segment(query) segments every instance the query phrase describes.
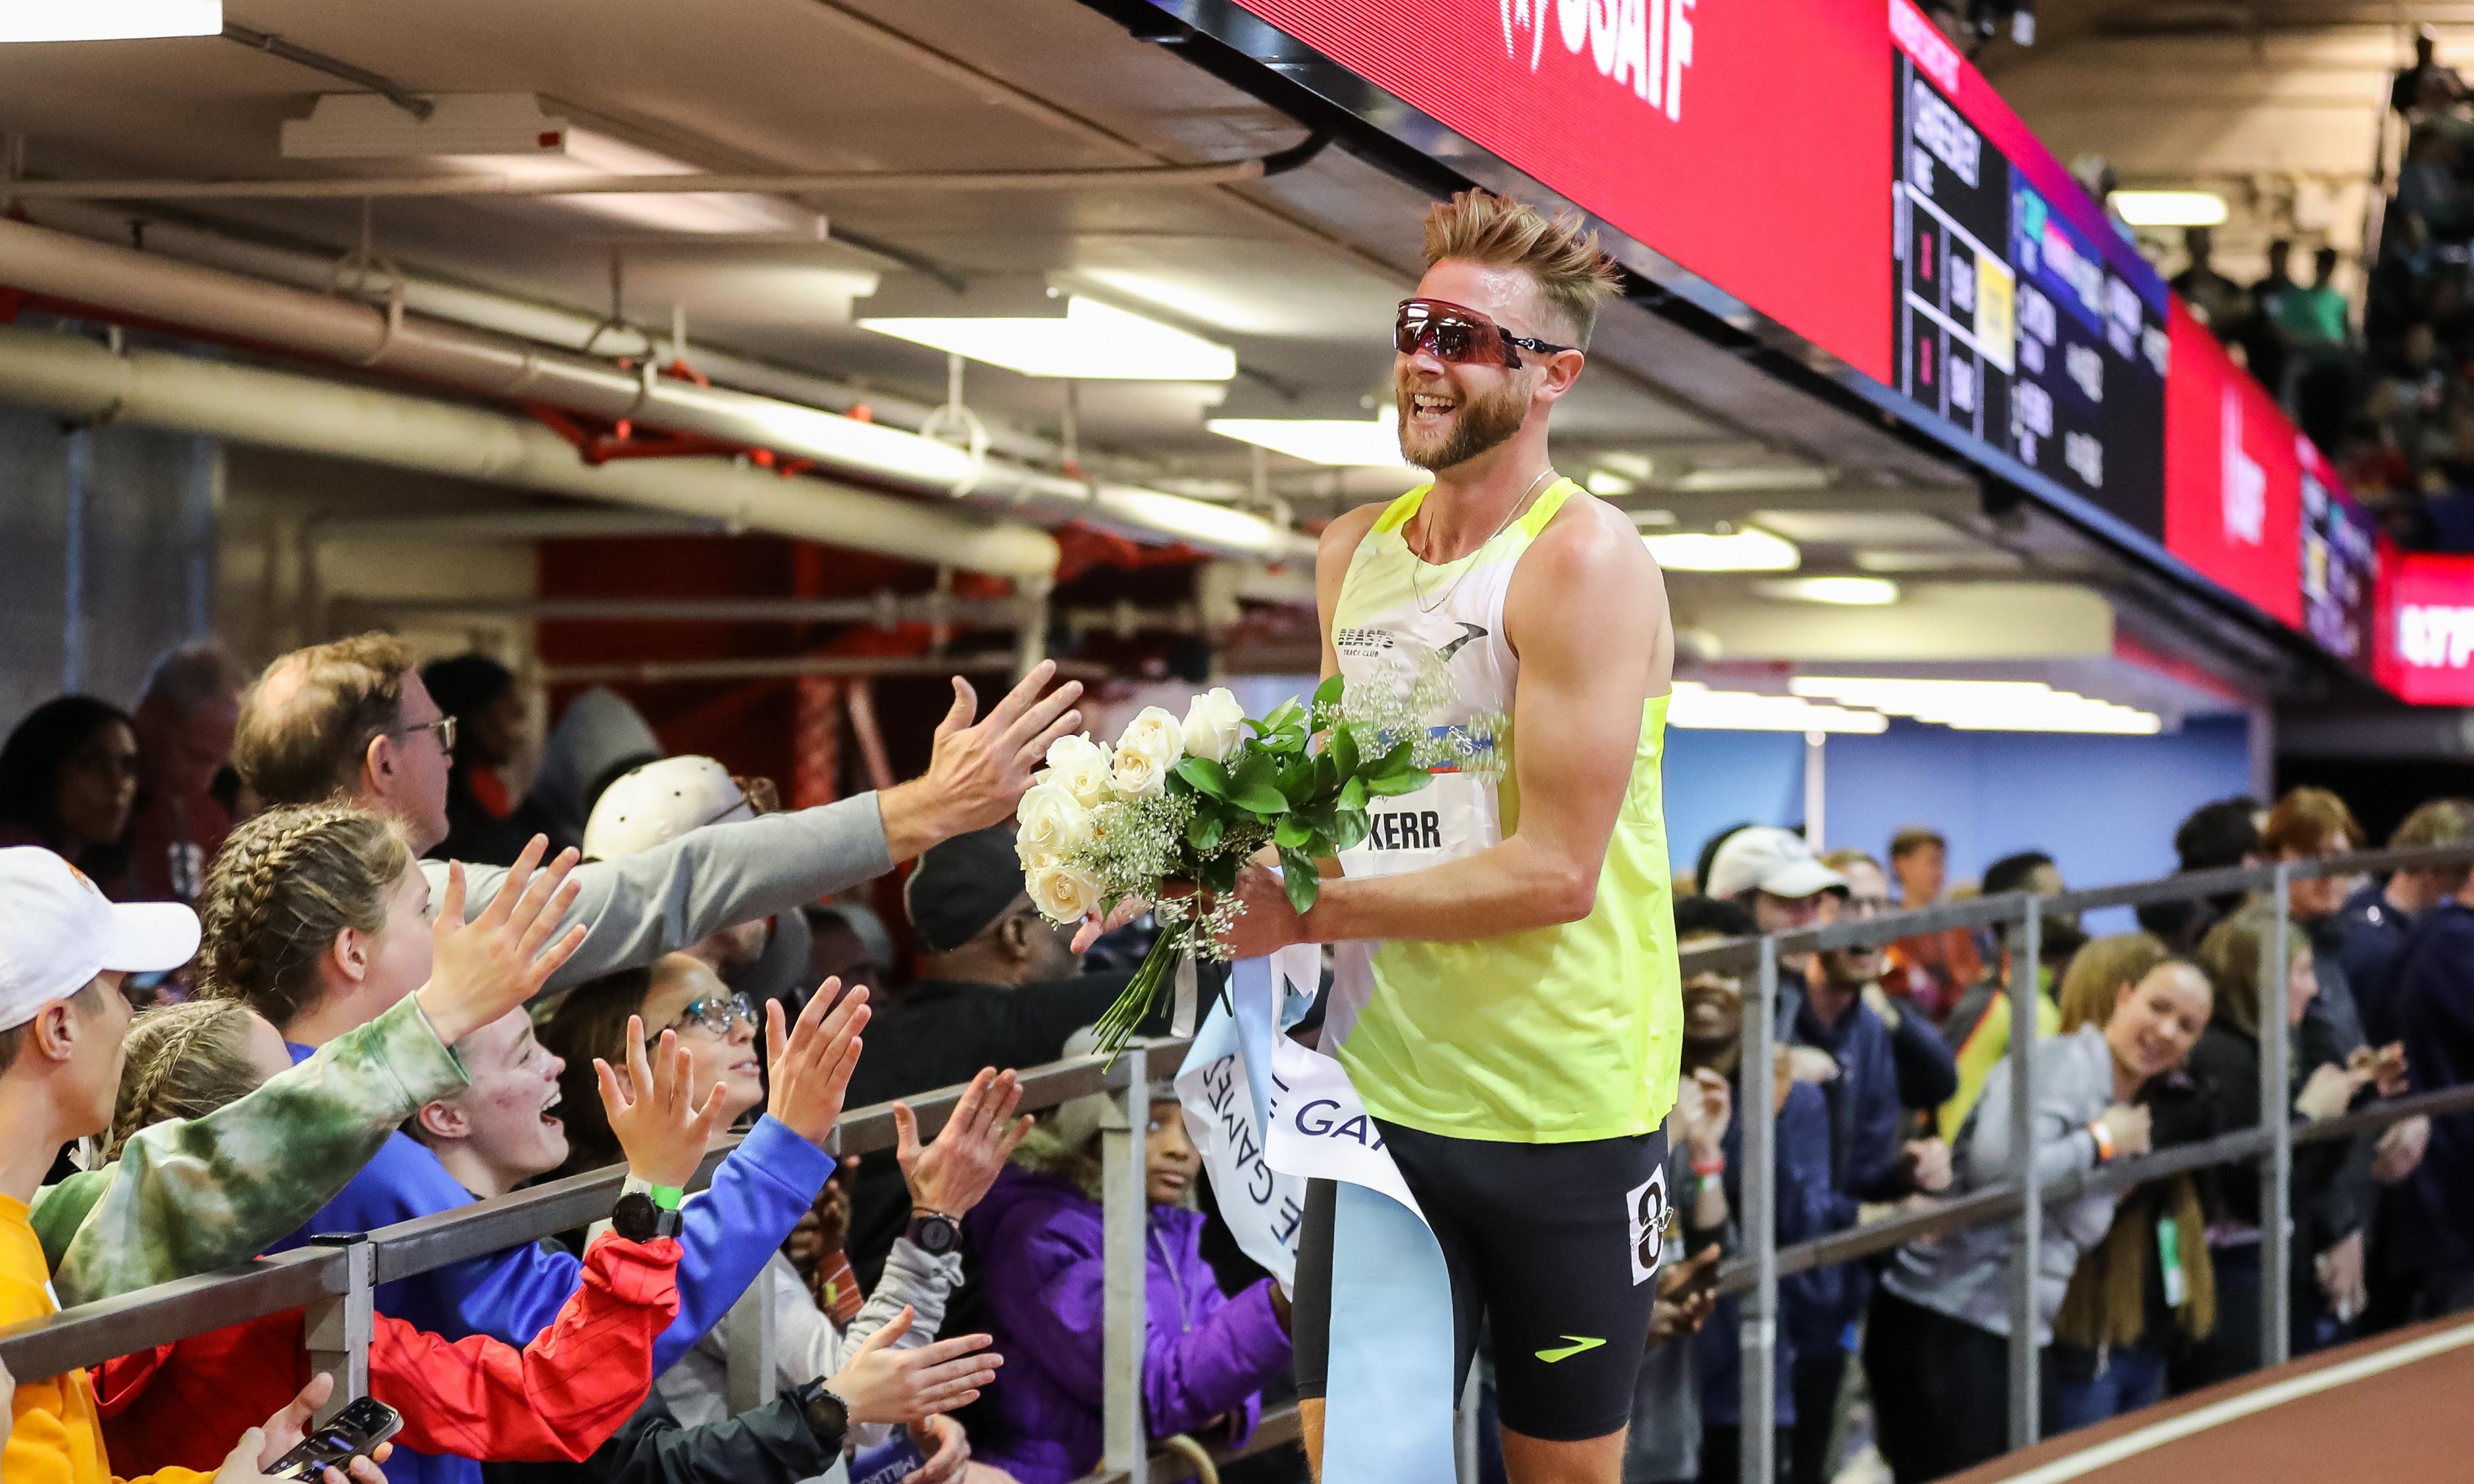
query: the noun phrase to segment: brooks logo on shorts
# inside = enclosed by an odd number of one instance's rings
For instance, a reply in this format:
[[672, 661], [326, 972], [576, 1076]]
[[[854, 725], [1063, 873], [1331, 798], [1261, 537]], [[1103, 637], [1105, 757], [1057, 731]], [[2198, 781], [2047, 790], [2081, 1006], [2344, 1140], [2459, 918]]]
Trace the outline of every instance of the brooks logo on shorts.
[[1562, 1338], [1572, 1343], [1562, 1347], [1542, 1349], [1535, 1352], [1537, 1359], [1551, 1364], [1604, 1346], [1607, 1342], [1601, 1338], [1580, 1337], [1566, 1334]]

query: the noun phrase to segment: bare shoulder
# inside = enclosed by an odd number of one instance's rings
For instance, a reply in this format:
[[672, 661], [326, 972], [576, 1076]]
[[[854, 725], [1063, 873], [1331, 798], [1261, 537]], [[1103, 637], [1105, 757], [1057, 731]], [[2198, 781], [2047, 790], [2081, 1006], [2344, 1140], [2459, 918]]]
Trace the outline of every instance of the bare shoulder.
[[1361, 543], [1388, 507], [1388, 502], [1375, 502], [1355, 507], [1329, 522], [1320, 535], [1318, 543], [1318, 571], [1336, 565], [1344, 572]]
[[1585, 491], [1569, 498], [1532, 545], [1520, 575], [1535, 575], [1550, 590], [1580, 586], [1589, 590], [1589, 601], [1602, 600], [1609, 589], [1631, 591], [1662, 587], [1662, 576], [1630, 514]]

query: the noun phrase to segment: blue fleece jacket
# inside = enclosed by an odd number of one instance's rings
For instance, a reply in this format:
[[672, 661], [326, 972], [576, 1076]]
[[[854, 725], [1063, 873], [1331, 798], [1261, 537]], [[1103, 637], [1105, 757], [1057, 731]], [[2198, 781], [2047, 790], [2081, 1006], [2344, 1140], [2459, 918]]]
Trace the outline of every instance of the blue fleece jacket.
[[[1833, 1229], [1829, 1110], [1820, 1090], [1809, 1083], [1795, 1083], [1776, 1124], [1776, 1232], [1781, 1247], [1814, 1238]], [[1740, 1420], [1739, 1298], [1722, 1297], [1694, 1342], [1705, 1426], [1736, 1426]], [[1780, 1280], [1782, 1320], [1776, 1350], [1778, 1421], [1783, 1426], [1795, 1421], [1790, 1374], [1796, 1350], [1796, 1333], [1812, 1326], [1799, 1323], [1799, 1315], [1835, 1312], [1842, 1301], [1842, 1265], [1787, 1276]], [[1730, 1208], [1740, 1216], [1741, 1116], [1732, 1121], [1724, 1141], [1729, 1169], [1725, 1177]]]
[[[2474, 911], [2452, 899], [2417, 916], [2398, 956], [2391, 1007], [2407, 1056], [2413, 1090], [2418, 1093], [2459, 1087], [2474, 1081]], [[2426, 1157], [2404, 1189], [2394, 1248], [2419, 1272], [2474, 1269], [2474, 1112], [2435, 1116]]]
[[[770, 1116], [762, 1119], [716, 1169], [709, 1188], [684, 1204], [678, 1314], [654, 1345], [653, 1373], [663, 1373], [721, 1319], [811, 1205], [835, 1165], [831, 1156]], [[481, 1333], [521, 1349], [550, 1325], [579, 1283], [580, 1261], [563, 1250], [526, 1244], [381, 1285], [375, 1293], [376, 1309], [453, 1340]], [[299, 1246], [316, 1234], [365, 1231], [473, 1204], [475, 1200], [422, 1144], [399, 1132], [307, 1226], [273, 1250]], [[480, 1468], [470, 1460], [424, 1455], [399, 1447], [384, 1468], [391, 1484], [481, 1484]], [[308, 1048], [292, 1046], [295, 1062], [309, 1055]]]
[[2343, 931], [2337, 956], [2360, 1013], [2365, 1037], [2371, 1045], [2385, 1045], [2398, 1036], [2393, 1002], [2396, 964], [2413, 921], [2407, 914], [2387, 901], [2384, 885], [2375, 881], [2356, 891], [2338, 915]]

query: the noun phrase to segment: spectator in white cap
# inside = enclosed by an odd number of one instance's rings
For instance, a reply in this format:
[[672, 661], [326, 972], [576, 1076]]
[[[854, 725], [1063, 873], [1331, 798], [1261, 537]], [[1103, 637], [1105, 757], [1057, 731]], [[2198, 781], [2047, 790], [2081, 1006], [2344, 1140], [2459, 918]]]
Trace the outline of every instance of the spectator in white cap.
[[[116, 1098], [131, 1010], [119, 988], [127, 974], [169, 971], [189, 960], [200, 942], [198, 918], [180, 904], [113, 905], [84, 874], [48, 849], [18, 847], [0, 851], [0, 1125], [12, 1135], [0, 1148], [0, 1327], [56, 1313], [50, 1260], [31, 1216], [45, 1173], [63, 1145], [106, 1130]], [[37, 1478], [109, 1476], [93, 1388], [83, 1370], [20, 1382], [10, 1400], [11, 1426], [0, 1448], [0, 1477]], [[323, 1377], [293, 1405], [244, 1436], [217, 1478], [249, 1480], [300, 1440], [302, 1426], [331, 1387]], [[358, 1484], [384, 1484], [375, 1465], [362, 1461], [352, 1472]], [[150, 1239], [133, 1221], [125, 1240]], [[328, 1470], [326, 1484], [342, 1484], [343, 1474]]]
[[1803, 836], [1782, 828], [1757, 825], [1736, 830], [1718, 847], [1702, 887], [1706, 895], [1735, 901], [1751, 911], [1762, 934], [1790, 932], [1810, 926], [1822, 912], [1825, 892], [1846, 892], [1846, 877], [1825, 864]]
[[[766, 778], [740, 779], [712, 757], [685, 755], [644, 763], [614, 780], [594, 805], [582, 838], [586, 860], [616, 861], [649, 853], [708, 825], [732, 823], [777, 812], [775, 786]], [[680, 950], [705, 962], [733, 989], [760, 1008], [766, 999], [780, 1000], [794, 1015], [818, 979], [810, 975], [812, 935], [803, 913], [786, 911], [725, 926]]]

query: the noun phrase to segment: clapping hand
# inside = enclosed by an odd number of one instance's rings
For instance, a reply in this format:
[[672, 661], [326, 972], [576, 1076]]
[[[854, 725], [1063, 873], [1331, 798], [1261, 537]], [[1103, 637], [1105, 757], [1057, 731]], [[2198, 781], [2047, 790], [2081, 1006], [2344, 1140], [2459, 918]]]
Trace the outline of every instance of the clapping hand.
[[546, 869], [536, 869], [547, 848], [547, 837], [535, 835], [508, 871], [490, 904], [476, 919], [466, 922], [467, 882], [461, 863], [449, 863], [448, 883], [433, 925], [433, 965], [429, 981], [415, 995], [442, 1042], [450, 1045], [530, 1001], [579, 948], [588, 931], [581, 923], [559, 935], [557, 928], [581, 888], [569, 878], [579, 858], [573, 849], [562, 851]]
[[841, 1114], [850, 1080], [862, 1048], [860, 1034], [869, 1019], [868, 989], [860, 986], [842, 994], [840, 979], [828, 977], [800, 1014], [794, 1029], [786, 1036], [784, 1012], [778, 999], [765, 1004], [768, 1064], [772, 1070], [767, 1114], [821, 1148]]
[[672, 1030], [662, 1032], [658, 1051], [648, 1060], [642, 1018], [631, 1014], [627, 1027], [627, 1079], [624, 1086], [607, 1060], [596, 1058], [594, 1063], [608, 1124], [626, 1156], [630, 1174], [651, 1185], [675, 1189], [686, 1185], [695, 1175], [723, 1109], [722, 1086], [717, 1083], [700, 1107], [693, 1101], [691, 1060]]
[[916, 1208], [958, 1219], [979, 1203], [1034, 1121], [1028, 1115], [1014, 1117], [1022, 1094], [1014, 1070], [982, 1069], [961, 1094], [948, 1121], [934, 1141], [922, 1149], [915, 1115], [905, 1103], [891, 1105], [897, 1131], [897, 1157]]

